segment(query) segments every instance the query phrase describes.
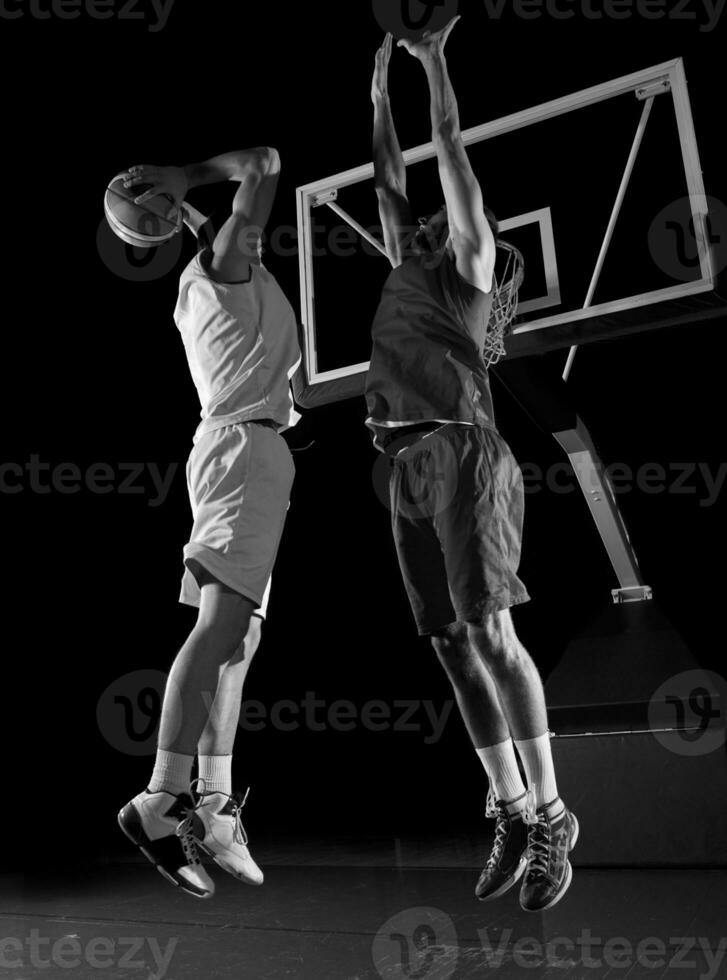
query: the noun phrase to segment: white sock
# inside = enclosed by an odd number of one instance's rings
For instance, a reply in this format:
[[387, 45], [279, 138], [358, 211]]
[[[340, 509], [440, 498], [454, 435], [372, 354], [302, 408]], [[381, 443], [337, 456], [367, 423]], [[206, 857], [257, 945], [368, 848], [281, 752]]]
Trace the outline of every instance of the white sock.
[[525, 740], [516, 740], [515, 744], [522, 760], [529, 788], [534, 794], [536, 808], [553, 802], [558, 798], [558, 794], [550, 742], [550, 736], [548, 732], [536, 738]]
[[518, 804], [514, 809], [524, 809], [525, 803], [524, 796], [526, 789], [521, 777], [517, 762], [512, 737], [498, 744], [475, 749], [487, 773], [492, 791], [497, 800], [507, 803], [512, 803], [522, 797], [522, 805]]
[[198, 760], [198, 778], [205, 781], [197, 784], [198, 790], [207, 793], [223, 793], [228, 795], [232, 793], [231, 767], [232, 755], [199, 755]]
[[194, 756], [175, 753], [158, 749], [154, 769], [148, 788], [150, 792], [159, 792], [163, 791], [177, 795], [184, 792], [188, 792], [191, 780], [191, 775]]

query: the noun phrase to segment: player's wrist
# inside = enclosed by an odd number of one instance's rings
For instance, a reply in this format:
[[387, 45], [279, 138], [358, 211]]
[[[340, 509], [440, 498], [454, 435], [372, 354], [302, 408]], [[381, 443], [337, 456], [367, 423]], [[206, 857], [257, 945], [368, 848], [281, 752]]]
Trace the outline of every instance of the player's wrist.
[[188, 164], [180, 167], [181, 174], [187, 185], [188, 190], [200, 185], [202, 181], [201, 176], [201, 169], [199, 164]]

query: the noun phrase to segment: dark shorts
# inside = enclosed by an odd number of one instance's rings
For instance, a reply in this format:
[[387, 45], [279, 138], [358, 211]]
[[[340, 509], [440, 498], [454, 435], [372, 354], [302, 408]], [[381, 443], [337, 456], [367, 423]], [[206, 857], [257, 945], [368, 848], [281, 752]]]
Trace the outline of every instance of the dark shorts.
[[433, 432], [404, 433], [389, 443], [386, 453], [391, 456], [390, 496], [393, 532], [401, 570], [420, 635], [430, 635], [455, 622], [482, 624], [490, 614], [530, 600], [526, 588], [516, 574], [520, 560], [524, 505], [522, 474], [507, 444], [493, 429], [449, 423]]

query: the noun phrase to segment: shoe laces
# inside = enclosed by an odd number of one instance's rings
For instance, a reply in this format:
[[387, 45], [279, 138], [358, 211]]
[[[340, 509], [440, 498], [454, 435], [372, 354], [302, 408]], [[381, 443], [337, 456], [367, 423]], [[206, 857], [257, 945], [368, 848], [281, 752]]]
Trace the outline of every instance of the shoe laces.
[[237, 793], [229, 795], [228, 799], [231, 806], [231, 815], [234, 821], [233, 840], [237, 843], [243, 846], [247, 846], [248, 842], [248, 837], [241, 819], [241, 811], [244, 806], [250, 791], [249, 786], [244, 794]]
[[508, 824], [503, 814], [498, 811], [493, 846], [490, 855], [487, 861], [487, 868], [491, 869], [496, 866], [501, 857], [508, 829]]
[[498, 811], [493, 790], [489, 788], [486, 801], [486, 818], [493, 819], [498, 816]]
[[528, 791], [526, 809], [523, 818], [524, 822], [530, 826], [527, 861], [527, 875], [532, 876], [550, 877], [550, 854], [551, 842], [550, 825], [544, 811], [537, 813], [533, 791]]
[[531, 826], [537, 825], [539, 819], [537, 812], [534, 790], [527, 790], [526, 795], [526, 803], [522, 818], [525, 823]]
[[192, 806], [188, 805], [185, 798], [183, 801], [185, 816], [178, 823], [175, 832], [181, 843], [185, 855], [190, 865], [200, 865], [200, 860], [197, 848], [197, 838], [193, 831], [193, 823], [197, 807], [191, 794], [193, 783], [190, 787], [190, 795], [188, 798]]
[[508, 830], [508, 822], [504, 808], [497, 805], [493, 791], [489, 789], [486, 804], [486, 816], [492, 819], [496, 819], [495, 835], [491, 852], [487, 862], [486, 867], [491, 870], [495, 867], [500, 859]]
[[[218, 794], [225, 798], [226, 802], [223, 808], [228, 811], [223, 815], [231, 817], [233, 824], [233, 841], [242, 846], [248, 846], [249, 839], [241, 819], [241, 811], [245, 804], [250, 792], [249, 786], [244, 794], [237, 792], [231, 794], [223, 793]], [[204, 797], [206, 793], [206, 781], [201, 777], [193, 781], [192, 786], [197, 786], [201, 783], [202, 789], [196, 789], [199, 797], [196, 807], [204, 806]]]
[[545, 876], [549, 875], [550, 841], [547, 823], [542, 816], [536, 825], [532, 825], [528, 847], [527, 870], [529, 875]]

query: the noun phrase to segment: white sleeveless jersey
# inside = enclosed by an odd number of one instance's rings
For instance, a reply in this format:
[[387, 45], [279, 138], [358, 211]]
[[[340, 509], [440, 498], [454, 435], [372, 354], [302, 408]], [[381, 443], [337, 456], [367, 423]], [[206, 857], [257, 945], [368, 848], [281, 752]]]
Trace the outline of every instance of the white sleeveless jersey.
[[202, 421], [195, 436], [240, 422], [270, 418], [284, 429], [294, 425], [301, 419], [294, 406], [289, 382], [301, 361], [296, 318], [293, 309], [276, 280], [262, 265], [251, 265], [251, 281], [240, 284], [217, 283], [205, 272], [200, 251], [181, 274], [179, 295], [174, 318], [183, 340], [191, 373], [202, 407]]

